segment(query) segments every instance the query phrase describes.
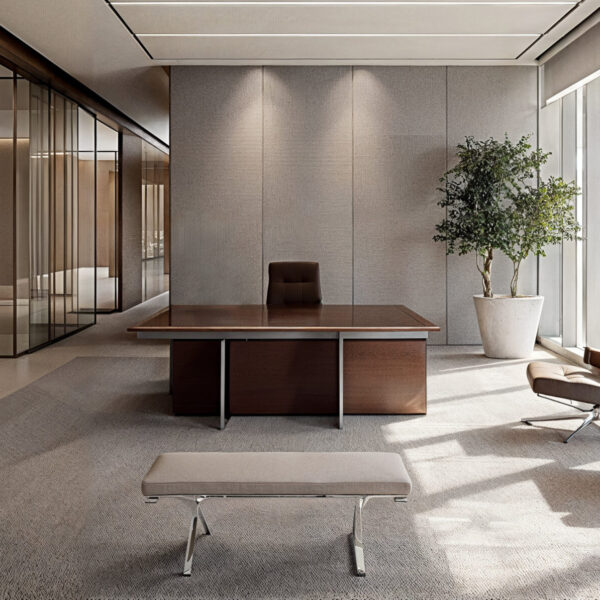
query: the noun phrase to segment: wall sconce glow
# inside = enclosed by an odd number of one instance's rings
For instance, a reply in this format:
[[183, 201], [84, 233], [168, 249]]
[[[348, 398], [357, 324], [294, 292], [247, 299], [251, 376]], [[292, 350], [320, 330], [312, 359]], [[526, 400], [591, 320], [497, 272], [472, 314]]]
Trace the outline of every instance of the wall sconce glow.
[[560, 92], [559, 92], [546, 100], [546, 105], [547, 105], [567, 95], [589, 83], [599, 77], [600, 77], [600, 69], [591, 74], [568, 87]]

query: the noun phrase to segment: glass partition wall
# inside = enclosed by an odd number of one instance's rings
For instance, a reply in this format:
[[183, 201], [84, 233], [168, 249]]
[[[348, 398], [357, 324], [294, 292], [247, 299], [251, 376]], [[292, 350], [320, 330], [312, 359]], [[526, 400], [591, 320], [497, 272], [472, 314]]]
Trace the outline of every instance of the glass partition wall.
[[[14, 81], [12, 73], [0, 67], [0, 182], [0, 209], [3, 215], [12, 216], [14, 207], [14, 196], [13, 167], [16, 142], [13, 103], [14, 105]], [[14, 286], [13, 259], [14, 249], [13, 244], [14, 224], [12, 218], [1, 218], [0, 223], [0, 256], [4, 257], [0, 262], [0, 355], [10, 355], [14, 353], [14, 346], [15, 320], [14, 315], [15, 291]]]
[[44, 86], [31, 82], [0, 66], [0, 253], [0, 356], [14, 356], [67, 335], [95, 322], [95, 302], [94, 279], [89, 277], [89, 271], [95, 271], [95, 186], [84, 188], [81, 183], [90, 180], [90, 172], [82, 167], [86, 157], [79, 153], [80, 126], [86, 126], [95, 146], [95, 120], [74, 103]]
[[169, 223], [169, 156], [143, 140], [142, 148], [142, 299], [146, 300], [169, 290], [169, 260], [170, 256]]
[[99, 121], [97, 127], [96, 170], [96, 226], [97, 233], [96, 242], [96, 293], [97, 303], [96, 308], [98, 312], [110, 312], [118, 309], [119, 304], [118, 295], [118, 216], [119, 212], [118, 207], [119, 192], [118, 187], [118, 171], [119, 157], [118, 153], [119, 139], [118, 132]]

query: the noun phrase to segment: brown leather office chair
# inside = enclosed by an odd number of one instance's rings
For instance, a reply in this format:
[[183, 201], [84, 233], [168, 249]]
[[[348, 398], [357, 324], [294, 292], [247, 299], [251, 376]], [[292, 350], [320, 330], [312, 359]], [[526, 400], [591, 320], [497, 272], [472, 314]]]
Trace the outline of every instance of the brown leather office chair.
[[[567, 420], [579, 418], [583, 419], [583, 423], [564, 440], [565, 444], [575, 435], [584, 429], [592, 422], [600, 418], [600, 375], [596, 375], [587, 369], [573, 365], [538, 362], [533, 362], [528, 365], [527, 375], [531, 388], [539, 396], [578, 410], [580, 413], [570, 413], [522, 419], [522, 422], [532, 426], [532, 422]], [[584, 357], [584, 363], [600, 369], [600, 350], [595, 350], [586, 346]], [[558, 399], [558, 398], [578, 403], [572, 404]], [[586, 406], [581, 408], [580, 403]]]
[[269, 264], [269, 280], [267, 298], [267, 305], [304, 304], [320, 304], [322, 300], [320, 284], [319, 263], [313, 262], [274, 262]]

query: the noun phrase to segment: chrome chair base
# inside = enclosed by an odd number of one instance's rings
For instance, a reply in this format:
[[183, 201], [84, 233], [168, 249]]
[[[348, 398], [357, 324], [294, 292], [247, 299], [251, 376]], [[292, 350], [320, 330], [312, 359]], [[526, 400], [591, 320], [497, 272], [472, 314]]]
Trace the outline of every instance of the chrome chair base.
[[[572, 408], [573, 408], [579, 411], [579, 413], [566, 413], [521, 419], [521, 422], [531, 426], [534, 422], [553, 421], [571, 420], [576, 419], [584, 419], [581, 424], [562, 441], [567, 444], [573, 437], [591, 424], [592, 422], [600, 419], [600, 405], [595, 405], [590, 409], [582, 409], [572, 404]], [[539, 396], [565, 405], [567, 404], [545, 396]]]
[[[351, 534], [356, 574], [362, 577], [366, 575], [363, 539], [362, 512], [368, 501], [373, 498], [391, 498], [396, 502], [406, 502], [408, 497], [381, 495], [379, 496], [371, 496], [353, 497], [357, 499], [354, 512], [353, 530]], [[183, 572], [183, 576], [191, 576], [194, 552], [198, 531], [198, 522], [200, 521], [203, 530], [202, 535], [212, 535], [199, 505], [209, 497], [222, 498], [229, 496], [218, 496], [160, 496], [166, 498], [174, 498], [194, 502], [193, 512], [188, 535]], [[308, 498], [347, 497], [349, 496], [325, 495], [312, 496], [307, 495], [273, 496], [230, 496], [234, 497], [259, 498]], [[151, 504], [157, 503], [160, 497], [152, 496], [146, 497], [145, 502]]]

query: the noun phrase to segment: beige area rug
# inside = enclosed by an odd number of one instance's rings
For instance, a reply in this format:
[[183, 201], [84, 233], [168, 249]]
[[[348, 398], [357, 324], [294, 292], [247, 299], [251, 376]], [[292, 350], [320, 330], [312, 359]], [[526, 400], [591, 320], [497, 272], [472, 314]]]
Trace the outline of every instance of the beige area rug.
[[[479, 348], [437, 347], [430, 348], [429, 415], [422, 417], [346, 417], [344, 431], [336, 431], [333, 417], [234, 417], [222, 433], [214, 428], [217, 419], [172, 417], [167, 389], [168, 361], [164, 358], [78, 358], [0, 402], [0, 598], [213, 598], [424, 599], [600, 599], [600, 433], [596, 424], [566, 446], [559, 431], [521, 425], [518, 418], [551, 412], [555, 407], [530, 393], [525, 376], [526, 361], [495, 361], [482, 356]], [[192, 578], [180, 576], [189, 516], [187, 505], [174, 500], [145, 505], [140, 490], [140, 480], [158, 452], [191, 450], [314, 451], [396, 451], [403, 456], [415, 485], [408, 505], [373, 499], [365, 511], [366, 578], [353, 577], [349, 541], [353, 502], [339, 499], [207, 500], [204, 511], [214, 535], [198, 540]]]

